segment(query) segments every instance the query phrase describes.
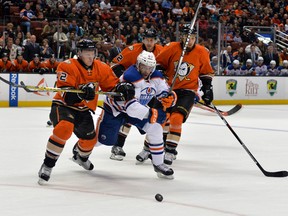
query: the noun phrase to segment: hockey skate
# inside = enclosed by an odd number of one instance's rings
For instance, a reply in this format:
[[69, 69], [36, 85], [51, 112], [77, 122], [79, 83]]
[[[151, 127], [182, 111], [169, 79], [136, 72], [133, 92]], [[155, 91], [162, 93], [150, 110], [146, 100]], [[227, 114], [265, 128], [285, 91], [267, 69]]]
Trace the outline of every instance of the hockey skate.
[[166, 150], [166, 151], [164, 155], [164, 163], [168, 165], [172, 165], [174, 159], [175, 161], [176, 159], [177, 151], [175, 150]]
[[38, 173], [39, 178], [38, 183], [40, 185], [42, 185], [50, 179], [51, 171], [52, 173], [52, 168], [48, 167], [43, 163], [41, 166], [41, 167]]
[[172, 168], [170, 168], [165, 164], [164, 163], [162, 164], [155, 166], [157, 165], [152, 165], [154, 166], [154, 170], [157, 174], [157, 175], [159, 178], [174, 179], [174, 175], [173, 177], [174, 172]]
[[77, 164], [83, 167], [84, 169], [89, 170], [93, 170], [94, 166], [88, 158], [89, 157], [85, 158], [81, 157], [80, 156], [78, 152], [77, 144], [75, 144], [73, 148], [73, 156], [71, 160]]
[[151, 160], [151, 154], [149, 150], [147, 150], [143, 149], [136, 157], [136, 164], [140, 164], [144, 163], [149, 157]]
[[111, 150], [111, 154], [112, 153], [110, 157], [110, 159], [115, 160], [122, 161], [126, 155], [126, 154], [123, 149], [122, 147], [117, 146], [113, 146]]

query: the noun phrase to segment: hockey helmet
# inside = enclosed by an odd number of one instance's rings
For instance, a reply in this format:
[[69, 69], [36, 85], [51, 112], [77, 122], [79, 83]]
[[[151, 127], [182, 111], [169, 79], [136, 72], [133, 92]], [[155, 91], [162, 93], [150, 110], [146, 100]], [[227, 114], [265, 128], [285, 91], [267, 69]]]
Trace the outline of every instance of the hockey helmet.
[[197, 36], [197, 31], [195, 27], [191, 28], [193, 29], [190, 28], [191, 24], [183, 24], [183, 25], [180, 30], [183, 34], [196, 34]]
[[235, 59], [233, 62], [234, 65], [239, 65], [240, 64], [239, 60]]
[[246, 63], [248, 63], [252, 64], [252, 60], [251, 59], [247, 59]]
[[138, 55], [137, 60], [137, 61], [136, 65], [139, 70], [139, 65], [142, 64], [144, 65], [152, 68], [152, 72], [155, 70], [156, 66], [156, 60], [155, 55], [151, 52], [149, 52], [144, 50]]
[[271, 60], [270, 63], [270, 65], [276, 65], [276, 61], [275, 60]]
[[94, 50], [96, 49], [96, 45], [92, 40], [88, 39], [81, 39], [77, 44], [77, 49], [82, 50]]
[[157, 31], [155, 29], [151, 28], [147, 29], [146, 29], [143, 35], [144, 38], [156, 38], [157, 36]]

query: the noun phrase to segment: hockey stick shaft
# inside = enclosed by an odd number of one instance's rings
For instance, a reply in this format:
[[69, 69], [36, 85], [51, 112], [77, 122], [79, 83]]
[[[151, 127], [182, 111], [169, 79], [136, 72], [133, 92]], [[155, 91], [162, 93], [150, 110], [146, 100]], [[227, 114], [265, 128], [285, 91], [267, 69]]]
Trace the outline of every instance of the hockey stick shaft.
[[[19, 82], [22, 84], [17, 84], [9, 81], [5, 79], [0, 76], [0, 80], [11, 86], [21, 88], [28, 92], [62, 92], [79, 93], [85, 93], [81, 90], [77, 89], [67, 89], [51, 87], [41, 87], [37, 86], [25, 85], [23, 81]], [[115, 96], [120, 96], [121, 94], [117, 92], [111, 92], [95, 91], [96, 94], [108, 95]]]
[[[224, 116], [228, 116], [233, 114], [237, 112], [242, 108], [242, 104], [238, 104], [236, 105], [231, 109], [227, 111], [225, 111], [219, 110], [220, 113]], [[216, 113], [216, 112], [213, 107], [204, 103], [200, 101], [197, 101], [197, 105], [198, 104], [196, 107], [206, 110], [211, 112]]]
[[202, 0], [199, 1], [199, 2], [193, 18], [190, 25], [190, 30], [188, 34], [184, 45], [182, 51], [177, 67], [176, 71], [171, 83], [170, 88], [170, 93], [173, 90], [176, 80], [178, 76], [178, 72], [180, 68], [183, 61], [184, 56], [186, 52], [187, 47], [191, 36], [192, 35], [192, 31], [194, 27], [198, 14]]
[[265, 176], [272, 177], [286, 177], [288, 176], [288, 172], [286, 171], [269, 172], [263, 169], [263, 168], [257, 160], [253, 155], [242, 141], [240, 138], [232, 128], [217, 108], [211, 102], [211, 104], [213, 108], [228, 128], [232, 133], [237, 140], [238, 140], [241, 145], [252, 159], [254, 162], [262, 172]]

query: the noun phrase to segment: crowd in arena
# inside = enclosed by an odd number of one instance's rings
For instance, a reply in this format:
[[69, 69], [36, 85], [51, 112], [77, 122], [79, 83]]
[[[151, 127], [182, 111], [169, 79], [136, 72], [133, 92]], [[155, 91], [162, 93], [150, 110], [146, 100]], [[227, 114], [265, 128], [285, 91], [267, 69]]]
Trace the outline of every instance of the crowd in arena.
[[[177, 26], [191, 21], [195, 13], [198, 1], [194, 0], [151, 0], [147, 1], [135, 0], [66, 0], [50, 1], [38, 0], [24, 1], [2, 0], [2, 9], [3, 24], [0, 41], [0, 72], [21, 72], [54, 73], [59, 61], [72, 57], [76, 54], [76, 43], [82, 38], [89, 38], [96, 43], [98, 58], [108, 64], [127, 46], [137, 43], [141, 43], [143, 39], [143, 32], [150, 27], [158, 31], [158, 43], [163, 46], [169, 42], [178, 40]], [[288, 76], [288, 52], [286, 48], [281, 49], [272, 41], [266, 44], [257, 37], [257, 28], [253, 28], [248, 33], [243, 26], [265, 26], [282, 31], [284, 36], [288, 31], [288, 2], [283, 0], [246, 0], [242, 1], [230, 0], [203, 0], [198, 15], [197, 23], [198, 29], [198, 43], [203, 45], [210, 50], [211, 64], [215, 71], [219, 71], [221, 75], [278, 76]], [[225, 44], [219, 57], [217, 52], [218, 34], [218, 21], [226, 28], [221, 39]]]

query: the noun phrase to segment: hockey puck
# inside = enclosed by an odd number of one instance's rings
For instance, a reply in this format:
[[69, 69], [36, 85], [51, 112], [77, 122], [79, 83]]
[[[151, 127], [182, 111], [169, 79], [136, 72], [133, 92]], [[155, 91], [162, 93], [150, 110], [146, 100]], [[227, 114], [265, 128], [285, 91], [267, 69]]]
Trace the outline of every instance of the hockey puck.
[[52, 124], [52, 123], [49, 119], [47, 122], [47, 126], [51, 126]]
[[155, 196], [155, 198], [158, 202], [162, 202], [163, 198], [164, 197], [160, 194], [158, 192]]

